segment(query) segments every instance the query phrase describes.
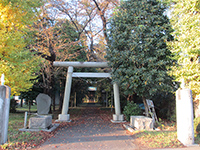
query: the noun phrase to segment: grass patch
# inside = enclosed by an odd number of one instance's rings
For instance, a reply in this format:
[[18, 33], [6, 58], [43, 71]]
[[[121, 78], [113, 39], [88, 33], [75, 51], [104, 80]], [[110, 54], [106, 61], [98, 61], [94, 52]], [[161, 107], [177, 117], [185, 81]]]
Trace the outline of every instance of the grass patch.
[[136, 131], [133, 135], [133, 136], [135, 139], [136, 143], [142, 147], [151, 148], [169, 148], [184, 147], [177, 139], [177, 132], [175, 131], [139, 131], [141, 132]]
[[[23, 105], [23, 107], [18, 106], [16, 109], [17, 112], [29, 112], [29, 106], [27, 105]], [[33, 112], [37, 112], [37, 105], [32, 105], [30, 111]]]
[[200, 144], [200, 134], [196, 135], [195, 136], [195, 140], [193, 141], [197, 144]]
[[[8, 142], [3, 145], [0, 145], [0, 149], [16, 149], [14, 148], [23, 149], [32, 148], [41, 143], [47, 138], [53, 135], [51, 134], [53, 133], [48, 133], [40, 131], [41, 132], [23, 132], [18, 130], [21, 128], [23, 128], [24, 124], [24, 113], [10, 113], [9, 116], [8, 136]], [[29, 119], [30, 115], [28, 118]]]
[[[29, 106], [27, 105], [23, 105], [23, 107], [18, 106], [16, 109], [17, 112], [29, 112]], [[32, 105], [30, 111], [31, 112], [37, 112], [37, 105]], [[59, 106], [57, 106], [56, 105], [55, 110], [58, 110], [59, 108]], [[53, 110], [53, 106], [52, 105], [51, 110]]]

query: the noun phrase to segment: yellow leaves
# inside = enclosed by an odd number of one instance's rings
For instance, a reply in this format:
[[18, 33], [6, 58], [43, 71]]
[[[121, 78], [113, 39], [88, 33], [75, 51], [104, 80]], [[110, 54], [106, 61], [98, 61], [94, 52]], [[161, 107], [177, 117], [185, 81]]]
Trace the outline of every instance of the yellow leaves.
[[32, 24], [33, 18], [36, 18], [36, 11], [33, 11], [33, 5], [29, 5], [26, 1], [19, 1], [7, 2], [0, 0], [0, 59], [1, 57], [0, 64], [0, 74], [5, 73], [5, 80], [6, 80], [5, 84], [11, 87], [12, 94], [22, 91], [24, 91], [31, 87], [34, 82], [30, 80], [37, 78], [34, 73], [38, 68], [38, 62], [25, 47], [28, 43], [28, 37], [26, 36], [27, 30], [26, 30], [28, 25]]
[[22, 22], [23, 16], [24, 18], [24, 13], [22, 13], [22, 11], [18, 8], [20, 7], [16, 8], [11, 7], [11, 3], [8, 3], [10, 4], [3, 6], [5, 5], [0, 4], [0, 17], [1, 15], [0, 22], [0, 26], [4, 28], [3, 30], [6, 30], [6, 32], [10, 32], [12, 30], [17, 29], [15, 28], [20, 29], [21, 29], [25, 26], [24, 25]]
[[15, 94], [16, 94], [21, 91], [24, 91], [28, 89], [32, 86], [33, 83], [29, 81], [31, 80], [29, 79], [33, 79], [37, 77], [33, 75], [34, 71], [33, 71], [32, 67], [37, 67], [37, 59], [35, 62], [29, 61], [25, 61], [24, 63], [18, 64], [20, 63], [15, 64], [8, 62], [4, 61], [0, 61], [0, 74], [4, 73], [5, 75], [5, 84], [11, 87], [12, 95]]

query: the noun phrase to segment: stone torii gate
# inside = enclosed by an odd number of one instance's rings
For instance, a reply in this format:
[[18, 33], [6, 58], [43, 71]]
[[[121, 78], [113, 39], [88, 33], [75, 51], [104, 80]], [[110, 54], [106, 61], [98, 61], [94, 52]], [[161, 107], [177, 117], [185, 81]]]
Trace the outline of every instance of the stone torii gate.
[[[67, 73], [65, 89], [64, 96], [62, 111], [62, 112], [63, 113], [59, 114], [58, 121], [61, 121], [70, 122], [70, 114], [68, 114], [69, 105], [70, 95], [71, 89], [72, 77], [81, 77], [98, 78], [106, 78], [111, 77], [111, 74], [109, 73], [94, 73], [88, 72], [90, 73], [84, 72], [73, 72], [73, 68], [76, 67], [93, 67], [98, 68], [96, 67], [103, 68], [107, 68], [109, 67], [107, 62], [67, 62], [69, 61], [61, 62], [55, 62], [57, 61], [53, 62], [53, 66], [60, 67], [68, 67], [68, 71]], [[123, 122], [124, 118], [125, 117], [121, 114], [120, 103], [119, 88], [117, 83], [113, 83], [114, 97], [115, 110], [115, 114], [113, 114], [113, 120], [110, 120], [114, 123]]]

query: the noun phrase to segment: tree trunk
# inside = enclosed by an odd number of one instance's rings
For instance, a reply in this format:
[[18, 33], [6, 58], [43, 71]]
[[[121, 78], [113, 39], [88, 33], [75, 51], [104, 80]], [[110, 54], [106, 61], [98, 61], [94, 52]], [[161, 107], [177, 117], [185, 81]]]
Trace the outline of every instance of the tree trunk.
[[63, 110], [62, 109], [63, 101], [63, 97], [64, 99], [63, 95], [61, 95], [59, 103], [59, 111]]
[[77, 104], [76, 103], [76, 93], [75, 91], [74, 100], [74, 106], [75, 108]]
[[[63, 102], [64, 96], [64, 90], [61, 90], [60, 92], [60, 96], [59, 107], [59, 111], [63, 110], [62, 109]], [[61, 79], [60, 86], [61, 87], [65, 87], [65, 82], [67, 82], [63, 79]]]
[[21, 100], [21, 107], [23, 107], [23, 97]]
[[30, 113], [31, 111], [31, 100], [28, 100], [29, 110]]
[[55, 93], [55, 105], [59, 105], [60, 97], [60, 87], [58, 86], [56, 86]]
[[147, 102], [145, 97], [142, 97], [145, 109], [145, 114], [148, 118], [149, 115], [149, 112]]

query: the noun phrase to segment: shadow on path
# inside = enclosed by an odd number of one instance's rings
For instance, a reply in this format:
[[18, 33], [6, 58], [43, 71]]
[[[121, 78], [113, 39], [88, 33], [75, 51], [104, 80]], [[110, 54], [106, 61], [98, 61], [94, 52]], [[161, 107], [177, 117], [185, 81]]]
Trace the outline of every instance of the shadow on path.
[[82, 150], [89, 150], [87, 149], [98, 150], [100, 149], [105, 150], [138, 150], [138, 149], [135, 144], [134, 146], [133, 140], [130, 135], [126, 134], [126, 131], [123, 129], [122, 124], [115, 124], [111, 123], [110, 118], [111, 120], [111, 114], [108, 114], [108, 111], [102, 110], [100, 108], [96, 107], [84, 107], [86, 108], [80, 110], [81, 112], [81, 116], [74, 120], [70, 123], [64, 123], [64, 125], [61, 124], [61, 126], [57, 132], [54, 137], [50, 138], [49, 140], [44, 143], [38, 148], [36, 149], [43, 150], [51, 150], [56, 149], [63, 150], [70, 149], [77, 150], [75, 149]]

